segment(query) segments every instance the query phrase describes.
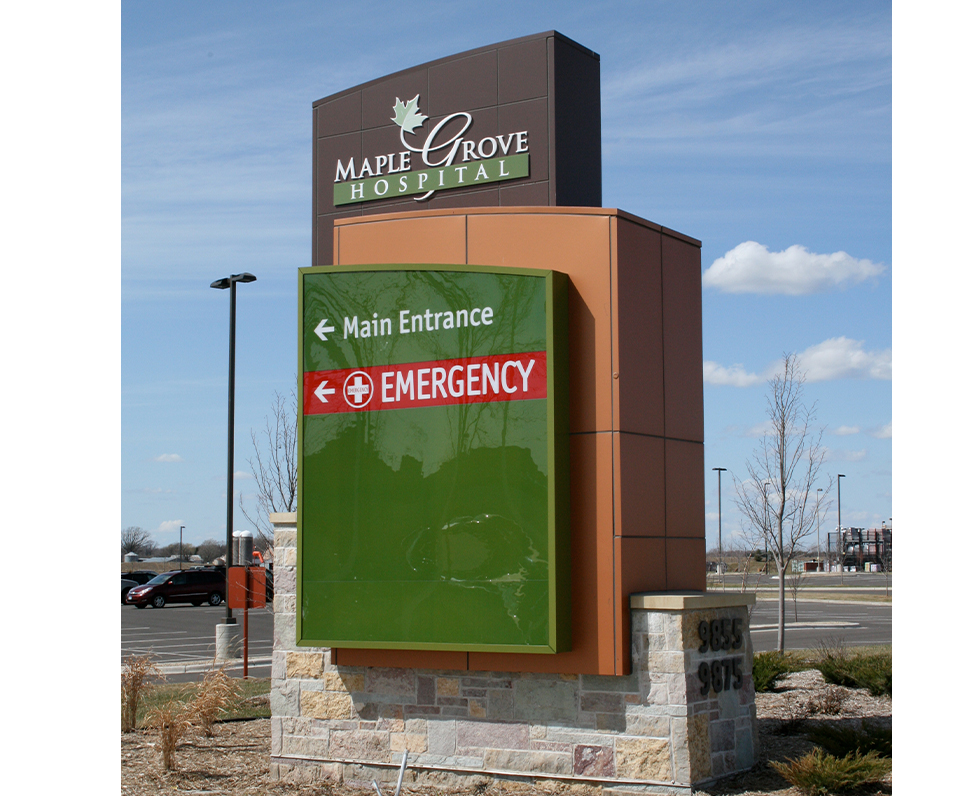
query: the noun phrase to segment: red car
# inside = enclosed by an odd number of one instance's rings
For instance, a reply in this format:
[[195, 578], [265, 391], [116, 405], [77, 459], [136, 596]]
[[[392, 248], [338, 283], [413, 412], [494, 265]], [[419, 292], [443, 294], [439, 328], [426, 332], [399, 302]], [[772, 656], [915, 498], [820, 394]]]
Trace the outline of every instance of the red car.
[[168, 603], [190, 603], [196, 607], [206, 601], [213, 606], [221, 605], [224, 597], [226, 586], [225, 570], [217, 567], [203, 567], [184, 570], [172, 571], [158, 575], [144, 584], [130, 589], [126, 595], [125, 602], [142, 609], [151, 604], [154, 608], [161, 608]]

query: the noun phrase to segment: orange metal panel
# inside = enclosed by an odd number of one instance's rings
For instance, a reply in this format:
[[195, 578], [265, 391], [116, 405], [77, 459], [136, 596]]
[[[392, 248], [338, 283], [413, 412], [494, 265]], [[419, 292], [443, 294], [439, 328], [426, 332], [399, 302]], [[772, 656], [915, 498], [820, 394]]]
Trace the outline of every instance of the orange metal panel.
[[371, 223], [356, 223], [338, 226], [337, 265], [387, 262], [394, 263], [465, 263], [465, 217], [450, 215], [440, 215], [427, 217], [415, 217], [392, 221], [377, 220], [373, 217], [365, 216]]
[[340, 666], [362, 666], [456, 670], [467, 670], [468, 652], [371, 649], [355, 649], [339, 648], [334, 651], [336, 655], [336, 664]]
[[612, 427], [611, 285], [610, 280], [609, 215], [534, 213], [477, 213], [468, 215], [468, 263], [475, 264], [554, 269], [569, 275], [569, 344], [570, 372], [575, 374], [569, 386], [570, 426], [572, 433], [587, 431], [610, 431]]

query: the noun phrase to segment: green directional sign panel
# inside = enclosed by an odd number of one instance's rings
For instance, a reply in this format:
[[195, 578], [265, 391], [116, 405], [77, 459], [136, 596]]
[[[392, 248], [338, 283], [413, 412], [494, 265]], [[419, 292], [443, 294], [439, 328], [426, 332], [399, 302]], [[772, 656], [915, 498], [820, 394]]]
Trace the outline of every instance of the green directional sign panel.
[[297, 637], [299, 644], [338, 647], [552, 653], [570, 649], [568, 483], [567, 340], [567, 278], [560, 272], [478, 266], [382, 264], [299, 269], [299, 435]]

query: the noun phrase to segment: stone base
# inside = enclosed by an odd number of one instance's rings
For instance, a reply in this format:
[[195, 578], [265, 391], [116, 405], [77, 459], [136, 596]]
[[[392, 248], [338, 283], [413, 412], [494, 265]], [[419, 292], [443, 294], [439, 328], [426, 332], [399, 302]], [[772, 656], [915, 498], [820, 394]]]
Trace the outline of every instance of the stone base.
[[[613, 793], [689, 794], [715, 779], [750, 769], [756, 759], [757, 735], [748, 608], [754, 595], [705, 593], [636, 595], [631, 599], [631, 676], [535, 674], [332, 665], [331, 649], [295, 647], [295, 530], [276, 522], [275, 631], [272, 682], [272, 776], [281, 781], [363, 784], [395, 782], [404, 752], [410, 753], [404, 781], [458, 789], [499, 778], [524, 781], [563, 780], [596, 784]], [[710, 636], [714, 627], [716, 644], [701, 651], [703, 632]]]

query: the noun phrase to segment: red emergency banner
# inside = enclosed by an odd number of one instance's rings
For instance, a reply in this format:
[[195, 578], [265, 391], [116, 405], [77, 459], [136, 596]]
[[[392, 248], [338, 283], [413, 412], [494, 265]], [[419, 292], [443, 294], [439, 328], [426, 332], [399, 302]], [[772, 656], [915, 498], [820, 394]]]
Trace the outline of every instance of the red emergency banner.
[[528, 353], [497, 355], [349, 369], [306, 372], [303, 377], [305, 415], [396, 409], [505, 401], [542, 399], [547, 397], [547, 368], [546, 351]]

